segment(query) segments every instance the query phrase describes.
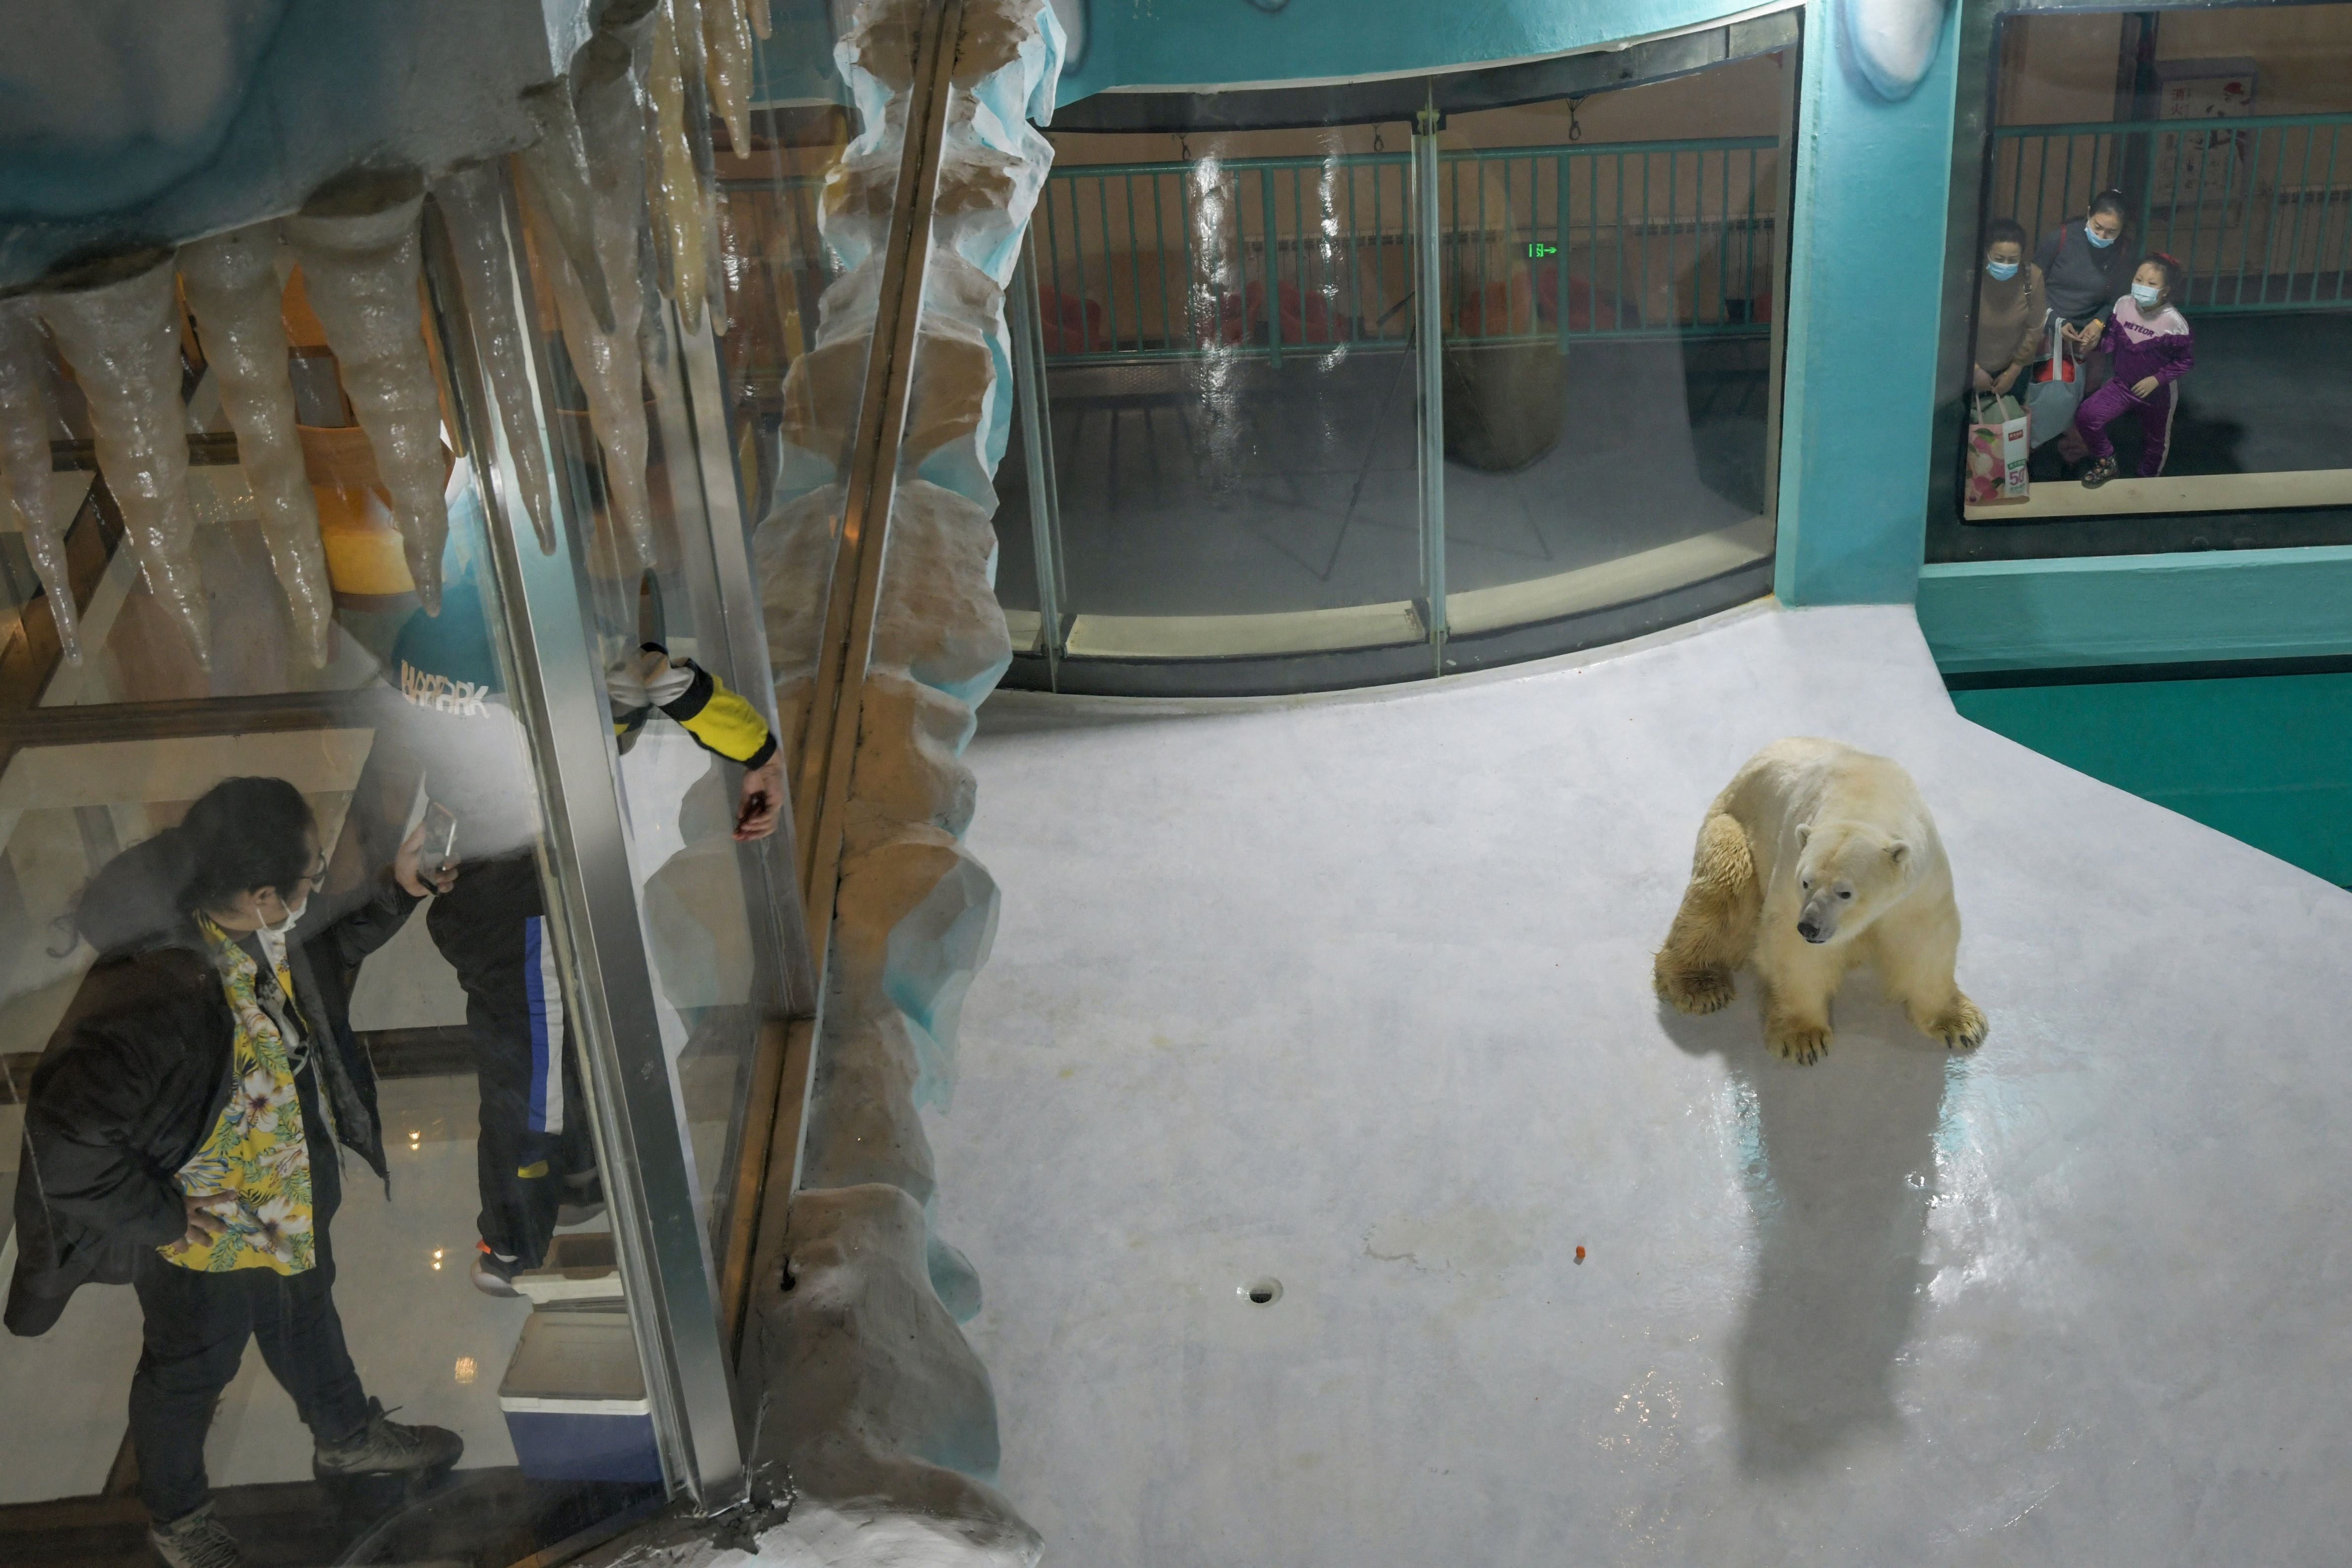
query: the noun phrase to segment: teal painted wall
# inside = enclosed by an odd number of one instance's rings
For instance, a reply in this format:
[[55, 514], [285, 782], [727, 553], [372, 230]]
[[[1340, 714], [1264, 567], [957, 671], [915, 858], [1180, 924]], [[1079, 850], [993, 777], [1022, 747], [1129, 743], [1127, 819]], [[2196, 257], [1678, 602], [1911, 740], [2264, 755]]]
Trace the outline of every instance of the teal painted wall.
[[1957, 73], [1955, 8], [1926, 81], [1908, 99], [1888, 104], [1861, 86], [1845, 60], [1827, 4], [1808, 5], [1790, 275], [1776, 593], [1791, 605], [1913, 601], [1924, 549]]
[[2340, 885], [2352, 885], [2352, 674], [2173, 681], [2155, 681], [1956, 691], [1952, 699], [1962, 715], [2072, 768], [2212, 827]]

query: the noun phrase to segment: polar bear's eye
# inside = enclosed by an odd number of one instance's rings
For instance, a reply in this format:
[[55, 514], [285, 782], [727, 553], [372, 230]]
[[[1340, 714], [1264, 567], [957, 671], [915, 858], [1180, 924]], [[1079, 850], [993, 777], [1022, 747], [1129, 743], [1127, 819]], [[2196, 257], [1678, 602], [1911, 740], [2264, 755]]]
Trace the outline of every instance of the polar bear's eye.
[[1850, 901], [1853, 895], [1852, 889], [1840, 890], [1839, 896], [1842, 900]]
[[1801, 879], [1801, 889], [1806, 891], [1810, 891], [1811, 885], [1810, 879]]

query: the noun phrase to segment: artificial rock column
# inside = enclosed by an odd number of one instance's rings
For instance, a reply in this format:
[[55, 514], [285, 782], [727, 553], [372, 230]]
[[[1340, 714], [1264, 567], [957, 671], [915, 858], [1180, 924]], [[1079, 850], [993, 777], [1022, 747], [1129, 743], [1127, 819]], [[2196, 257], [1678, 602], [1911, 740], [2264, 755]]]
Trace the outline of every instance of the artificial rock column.
[[[968, 1262], [931, 1232], [932, 1161], [918, 1107], [945, 1104], [952, 1087], [956, 1024], [965, 989], [987, 955], [997, 918], [997, 886], [961, 842], [974, 809], [974, 779], [961, 759], [980, 703], [1010, 664], [1011, 643], [994, 594], [993, 473], [1009, 436], [1013, 370], [1003, 298], [1052, 152], [1027, 120], [1049, 115], [1063, 40], [1046, 0], [964, 0], [900, 464], [858, 727], [802, 1188], [790, 1204], [785, 1282], [762, 1278], [755, 1301], [759, 1349], [777, 1399], [759, 1454], [789, 1473], [797, 1500], [783, 1531], [815, 1548], [826, 1531], [915, 1532], [958, 1562], [1034, 1562], [1038, 1538], [991, 1486], [999, 1445], [988, 1377], [956, 1325], [979, 1311], [980, 1285]], [[777, 503], [760, 530], [758, 549], [781, 721], [797, 743], [806, 730], [843, 494], [841, 481], [877, 303], [914, 72], [923, 0], [862, 0], [835, 58], [858, 99], [866, 130], [846, 150], [826, 194], [825, 237], [852, 266], [825, 293], [816, 340], [789, 375]]]

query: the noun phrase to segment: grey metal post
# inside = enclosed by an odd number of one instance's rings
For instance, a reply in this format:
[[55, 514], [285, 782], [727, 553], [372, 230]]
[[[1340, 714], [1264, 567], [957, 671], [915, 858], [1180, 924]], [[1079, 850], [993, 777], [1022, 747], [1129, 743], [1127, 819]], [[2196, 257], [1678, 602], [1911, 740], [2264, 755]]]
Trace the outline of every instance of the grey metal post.
[[1065, 653], [1061, 609], [1058, 517], [1041, 329], [1037, 316], [1037, 288], [1029, 241], [1024, 237], [1010, 298], [1014, 392], [1023, 424], [1032, 541], [1041, 630], [1050, 688], [1058, 689], [1058, 665]]
[[[617, 759], [604, 685], [585, 617], [585, 565], [574, 554], [585, 511], [559, 463], [556, 552], [542, 554], [512, 507], [514, 455], [505, 450], [448, 267], [436, 255], [431, 281], [442, 320], [451, 323], [452, 378], [465, 402], [468, 443], [488, 492], [490, 556], [501, 613], [495, 630], [509, 672], [509, 699], [530, 738], [545, 817], [542, 883], [546, 917], [563, 956], [564, 996], [596, 1114], [593, 1123], [637, 1344], [670, 1482], [705, 1507], [724, 1505], [740, 1487], [743, 1461], [715, 1291], [695, 1206], [678, 1106], [662, 1039], [617, 783]], [[519, 320], [531, 319], [530, 296], [515, 263], [525, 252], [510, 193], [508, 202], [510, 298]], [[548, 450], [562, 452], [549, 412], [544, 347], [532, 333], [536, 369], [531, 413]]]
[[1444, 480], [1444, 444], [1443, 393], [1444, 373], [1443, 271], [1439, 204], [1437, 133], [1444, 120], [1433, 104], [1416, 114], [1412, 143], [1415, 236], [1416, 410], [1419, 442], [1419, 524], [1422, 546], [1422, 580], [1434, 674], [1444, 674], [1447, 639]]

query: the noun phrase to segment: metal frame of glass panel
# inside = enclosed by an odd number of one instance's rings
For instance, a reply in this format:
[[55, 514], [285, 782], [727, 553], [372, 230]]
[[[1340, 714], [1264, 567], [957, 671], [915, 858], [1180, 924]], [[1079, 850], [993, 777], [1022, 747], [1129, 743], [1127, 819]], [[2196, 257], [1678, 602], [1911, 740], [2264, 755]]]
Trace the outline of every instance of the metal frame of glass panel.
[[[541, 866], [546, 915], [562, 956], [567, 1004], [595, 1113], [592, 1118], [632, 1323], [669, 1482], [706, 1509], [726, 1505], [740, 1491], [745, 1468], [715, 1265], [697, 1215], [682, 1117], [662, 1039], [624, 814], [609, 706], [586, 616], [590, 592], [579, 536], [589, 510], [565, 463], [555, 464], [557, 550], [541, 553], [514, 503], [516, 454], [507, 449], [473, 347], [470, 324], [440, 246], [426, 246], [427, 272], [471, 450], [492, 518], [490, 556], [502, 612], [497, 632], [510, 674], [509, 699], [530, 740], [547, 815]], [[765, 692], [765, 661], [738, 508], [730, 488], [718, 495], [680, 493], [680, 518], [708, 516], [717, 570], [688, 587], [723, 637], [710, 658], [747, 693]], [[709, 441], [674, 395], [658, 399], [673, 486], [692, 489], [686, 467], [709, 465]], [[545, 341], [532, 331], [532, 424], [547, 452], [556, 452]], [[532, 319], [520, 220], [509, 190], [505, 211], [512, 307], [520, 321]], [[778, 904], [765, 891], [750, 901], [762, 952], [780, 953]], [[694, 346], [666, 308], [674, 358], [696, 380]], [[715, 386], [715, 371], [704, 366], [704, 392]]]

